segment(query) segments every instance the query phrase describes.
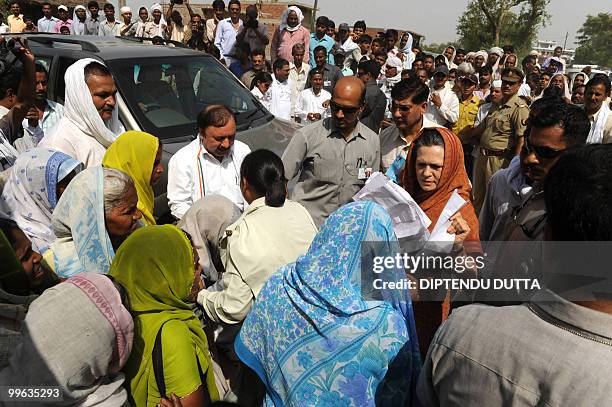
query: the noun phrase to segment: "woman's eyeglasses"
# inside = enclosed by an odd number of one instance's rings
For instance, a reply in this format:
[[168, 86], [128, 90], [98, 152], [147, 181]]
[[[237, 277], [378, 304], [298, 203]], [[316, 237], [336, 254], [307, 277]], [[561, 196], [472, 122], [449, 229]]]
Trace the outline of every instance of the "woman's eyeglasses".
[[538, 158], [543, 159], [553, 159], [559, 156], [564, 150], [559, 150], [548, 147], [542, 146], [536, 146], [532, 145], [528, 136], [525, 139], [525, 147], [527, 154], [531, 154], [532, 151]]
[[330, 107], [332, 111], [337, 112], [341, 111], [346, 115], [351, 115], [356, 113], [360, 108], [361, 107], [349, 107], [343, 106], [338, 104], [332, 100], [330, 102]]

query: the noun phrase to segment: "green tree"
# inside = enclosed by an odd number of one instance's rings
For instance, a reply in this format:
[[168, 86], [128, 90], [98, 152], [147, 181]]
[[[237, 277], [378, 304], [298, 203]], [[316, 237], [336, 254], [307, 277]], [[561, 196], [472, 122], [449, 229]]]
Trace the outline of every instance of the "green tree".
[[465, 12], [458, 20], [457, 32], [460, 37], [460, 41], [466, 49], [473, 50], [508, 44], [513, 45], [518, 53], [526, 52], [531, 46], [535, 39], [540, 27], [545, 25], [549, 18], [546, 8], [550, 0], [470, 0]]
[[455, 46], [455, 48], [461, 48], [459, 44], [455, 42], [450, 42], [446, 43], [440, 43], [424, 44], [423, 46], [423, 50], [431, 53], [438, 54], [442, 54], [448, 46]]
[[589, 64], [596, 64], [603, 67], [612, 67], [612, 52], [610, 52], [610, 45], [612, 42], [612, 13], [600, 13], [596, 16], [588, 15], [586, 20], [579, 32], [577, 37], [579, 46], [576, 50], [576, 61], [580, 63]]

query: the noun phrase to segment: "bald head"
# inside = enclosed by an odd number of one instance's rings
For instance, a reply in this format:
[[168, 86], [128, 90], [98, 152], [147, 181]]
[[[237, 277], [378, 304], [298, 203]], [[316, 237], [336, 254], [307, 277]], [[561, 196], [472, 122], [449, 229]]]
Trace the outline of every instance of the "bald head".
[[365, 97], [365, 85], [360, 79], [354, 76], [347, 76], [349, 77], [344, 77], [337, 81], [333, 91], [333, 99], [340, 99], [353, 102], [351, 105], [360, 106]]
[[330, 105], [332, 113], [332, 117], [334, 124], [343, 134], [346, 137], [350, 136], [356, 126], [363, 111], [365, 100], [365, 86], [359, 78], [354, 77], [344, 77], [339, 80], [334, 87], [332, 98]]

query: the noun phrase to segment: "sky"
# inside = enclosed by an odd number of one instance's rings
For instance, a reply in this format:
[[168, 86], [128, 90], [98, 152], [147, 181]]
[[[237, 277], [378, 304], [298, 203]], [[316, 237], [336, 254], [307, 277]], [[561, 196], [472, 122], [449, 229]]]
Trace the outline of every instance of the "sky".
[[[405, 28], [425, 35], [427, 44], [452, 41], [457, 39], [456, 30], [457, 21], [466, 8], [468, 0], [449, 0], [427, 1], [403, 0], [318, 0], [319, 15], [326, 15], [337, 23], [346, 22], [352, 25], [356, 21], [361, 19], [365, 20], [368, 26], [383, 28], [384, 27]], [[595, 15], [600, 12], [612, 12], [612, 1], [606, 0], [551, 0], [548, 7], [551, 18], [548, 26], [540, 30], [538, 38], [544, 40], [553, 40], [562, 46], [568, 31], [567, 48], [572, 48], [577, 30], [582, 26], [588, 14]], [[302, 3], [313, 4], [314, 0], [301, 0]]]

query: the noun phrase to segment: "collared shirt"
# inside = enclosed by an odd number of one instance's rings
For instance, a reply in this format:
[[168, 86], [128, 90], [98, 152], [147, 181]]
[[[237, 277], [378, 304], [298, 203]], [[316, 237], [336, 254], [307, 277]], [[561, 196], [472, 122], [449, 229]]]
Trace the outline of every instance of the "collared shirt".
[[85, 32], [86, 35], [98, 35], [99, 33], [99, 27], [101, 22], [105, 20], [106, 19], [101, 16], [99, 16], [95, 19], [91, 17], [87, 18], [85, 24], [86, 29]]
[[255, 77], [259, 72], [256, 72], [251, 69], [250, 69], [243, 74], [240, 79], [244, 83], [246, 87], [250, 89], [251, 87], [252, 82]]
[[[602, 144], [612, 143], [612, 113], [610, 113], [604, 125], [603, 132], [603, 137]], [[597, 113], [589, 117], [590, 124], [592, 129], [595, 125], [600, 114], [604, 114], [602, 112], [603, 108], [604, 108], [602, 103], [602, 106]], [[608, 103], [606, 99], [603, 103]]]
[[55, 26], [57, 22], [59, 19], [53, 16], [50, 18], [43, 17], [39, 19], [37, 23], [38, 31], [40, 32], [55, 33]]
[[529, 113], [529, 108], [523, 100], [517, 95], [513, 96], [506, 102], [492, 108], [485, 120], [486, 127], [480, 139], [480, 146], [496, 150], [503, 150], [507, 148], [511, 148], [518, 142], [518, 138], [522, 137], [526, 127], [526, 123]]
[[481, 100], [476, 96], [472, 94], [472, 97], [466, 100], [459, 100], [459, 117], [452, 129], [453, 133], [458, 135], [467, 127], [475, 126], [474, 125], [478, 112]]
[[380, 165], [380, 141], [378, 135], [359, 122], [350, 137], [346, 139], [334, 126], [331, 117], [302, 128], [295, 133], [282, 157], [287, 178], [291, 180], [299, 175], [298, 181], [292, 194], [292, 199], [304, 205], [319, 227], [330, 214], [341, 206], [351, 201], [353, 197], [365, 184], [366, 179], [359, 179], [359, 168], [371, 168], [375, 171]]
[[[196, 301], [203, 306], [206, 313], [213, 321], [235, 324], [244, 320], [268, 278], [280, 267], [293, 262], [300, 256], [305, 254], [317, 232], [314, 222], [304, 207], [298, 203], [288, 200], [280, 207], [272, 207], [265, 205], [265, 197], [254, 200], [237, 221], [226, 229], [226, 233], [221, 242], [221, 258], [225, 271], [222, 278], [223, 291], [216, 291], [216, 285], [207, 290], [200, 291]], [[245, 263], [256, 267], [245, 267]]]
[[273, 75], [273, 82], [269, 89], [271, 103], [270, 112], [275, 116], [287, 120], [291, 119], [292, 108], [293, 104], [292, 97], [292, 83], [289, 79], [283, 82], [279, 82]]
[[147, 22], [145, 25], [144, 34], [144, 38], [153, 38], [159, 36], [165, 39], [167, 38], [167, 24], [162, 24], [161, 19], [157, 24], [153, 21]]
[[474, 91], [474, 95], [478, 97], [481, 100], [485, 100], [490, 93], [491, 91], [491, 87], [488, 88], [483, 90], [482, 89], [478, 89]]
[[283, 30], [282, 32], [277, 28], [272, 38], [270, 51], [271, 55], [271, 60], [274, 61], [279, 58], [283, 58], [289, 61], [293, 61], [292, 53], [292, 49], [295, 44], [302, 43], [305, 47], [304, 63], [310, 63], [310, 31], [303, 26], [301, 26], [295, 31], [291, 32], [287, 30]]
[[219, 21], [214, 18], [209, 18], [211, 19], [206, 20], [206, 37], [209, 43], [214, 43], [217, 29]]
[[372, 79], [366, 83], [366, 93], [365, 97], [366, 101], [366, 105], [362, 115], [360, 121], [374, 132], [378, 133], [388, 105], [388, 100], [386, 96], [378, 86], [375, 79]]
[[293, 62], [290, 62], [290, 68], [289, 79], [293, 82], [292, 93], [292, 116], [295, 116], [295, 110], [297, 102], [299, 98], [300, 93], [305, 89], [306, 84], [310, 70], [310, 65], [306, 63], [302, 63], [301, 70], [298, 70]]
[[316, 95], [311, 87], [301, 92], [296, 105], [296, 116], [300, 117], [302, 123], [309, 124], [315, 121], [308, 121], [307, 117], [309, 113], [317, 113], [321, 114], [321, 118], [324, 119], [330, 116], [330, 108], [323, 107], [323, 103], [331, 99], [331, 94], [323, 89]]
[[19, 33], [23, 32], [23, 31], [26, 26], [22, 14], [18, 16], [11, 15], [7, 17], [7, 23], [9, 28], [9, 32], [14, 33]]
[[271, 109], [271, 95], [269, 90], [264, 94], [256, 87], [252, 87], [254, 88], [250, 91], [269, 112]]
[[234, 49], [236, 42], [236, 37], [238, 33], [243, 26], [243, 21], [239, 18], [239, 25], [238, 29], [235, 29], [230, 18], [226, 18], [218, 23], [214, 44], [219, 50], [222, 58], [232, 58], [234, 53]]
[[449, 86], [445, 85], [442, 89], [436, 90], [432, 88], [430, 92], [432, 94], [439, 94], [442, 102], [440, 107], [437, 107], [431, 100], [431, 95], [430, 98], [425, 115], [429, 118], [428, 119], [435, 122], [441, 126], [447, 126], [447, 124], [454, 124], [459, 118], [459, 100], [456, 95]]
[[22, 125], [27, 134], [35, 138], [39, 142], [45, 135], [49, 135], [53, 133], [64, 114], [64, 106], [51, 100], [47, 100], [43, 114], [42, 121], [42, 126], [39, 120], [36, 127], [31, 127], [28, 119], [24, 119]]
[[531, 302], [516, 306], [496, 307], [481, 305], [469, 305], [456, 309], [438, 331], [432, 342], [417, 385], [417, 396], [423, 406], [473, 407], [494, 406], [609, 406], [612, 371], [612, 315], [576, 305], [547, 290], [535, 295]]
[[194, 202], [206, 195], [221, 195], [229, 199], [242, 210], [247, 206], [240, 190], [240, 167], [245, 156], [250, 153], [250, 149], [245, 143], [235, 140], [231, 153], [220, 162], [204, 148], [198, 136], [195, 140], [179, 150], [170, 160], [168, 167], [168, 180], [167, 195], [171, 212], [175, 218], [180, 219]]
[[[393, 124], [382, 131], [380, 135], [381, 166], [382, 172], [386, 172], [391, 165], [400, 154], [405, 159], [412, 143], [406, 141], [402, 136], [400, 131], [395, 124]], [[423, 120], [421, 130], [425, 128], [430, 128], [443, 127], [430, 120], [423, 114]]]
[[55, 27], [55, 33], [61, 33], [61, 32], [60, 28], [65, 26], [69, 28], [70, 29], [72, 25], [72, 21], [73, 20], [69, 19], [65, 21], [59, 20], [57, 21]]
[[331, 52], [335, 45], [335, 41], [330, 37], [326, 35], [320, 40], [316, 37], [316, 33], [312, 33], [310, 36], [309, 52], [310, 54], [310, 67], [315, 69], [316, 65], [314, 55], [314, 49], [319, 46], [324, 46], [327, 51], [327, 62], [331, 65], [335, 65], [335, 61], [333, 53]]
[[120, 32], [124, 24], [116, 20], [112, 22], [106, 21], [101, 22], [99, 26], [99, 30], [98, 35], [101, 36], [120, 36]]
[[[339, 68], [333, 65], [325, 64], [322, 69], [324, 78], [322, 79], [324, 80], [323, 89], [333, 94], [333, 89], [337, 81], [341, 79], [343, 76]], [[306, 85], [306, 89], [312, 86], [310, 82], [310, 78], [308, 78]]]

